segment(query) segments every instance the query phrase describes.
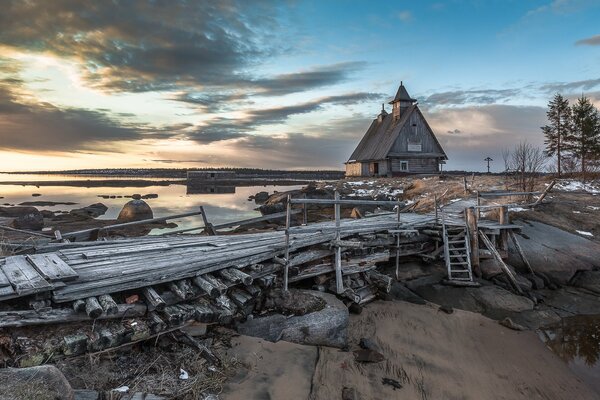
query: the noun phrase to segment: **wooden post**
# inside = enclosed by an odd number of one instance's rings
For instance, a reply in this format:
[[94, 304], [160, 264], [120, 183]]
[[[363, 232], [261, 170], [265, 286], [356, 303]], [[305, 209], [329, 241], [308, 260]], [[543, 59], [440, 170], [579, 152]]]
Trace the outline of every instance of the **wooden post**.
[[538, 205], [541, 204], [542, 201], [550, 191], [556, 183], [556, 180], [553, 180], [546, 188], [540, 196], [532, 206], [532, 208], [534, 208]]
[[[336, 290], [338, 294], [344, 293], [343, 286], [341, 264], [341, 248], [338, 244], [335, 248], [335, 264], [336, 286]], [[335, 236], [337, 243], [340, 239], [341, 209], [340, 204], [334, 204], [334, 209], [335, 225], [336, 229]], [[334, 198], [336, 201], [339, 200], [339, 193], [336, 189], [334, 193]]]
[[535, 275], [535, 273], [531, 266], [531, 265], [525, 256], [525, 254], [516, 237], [515, 233], [512, 230], [508, 232], [508, 233], [521, 259], [531, 274]]
[[500, 255], [496, 249], [484, 233], [480, 231], [479, 235], [484, 243], [484, 244], [492, 254], [507, 276], [512, 285], [516, 291], [520, 294], [524, 293], [521, 288], [518, 284], [515, 277], [507, 266], [502, 259]]
[[291, 195], [288, 195], [287, 198], [286, 219], [285, 240], [285, 255], [284, 278], [284, 290], [288, 292], [289, 264], [290, 266], [289, 253], [290, 236], [291, 214]]
[[[307, 205], [305, 202], [303, 205], [303, 225], [307, 225], [308, 221], [307, 209]], [[306, 193], [304, 193], [304, 199], [308, 198], [307, 197]]]
[[[499, 207], [499, 215], [498, 220], [501, 225], [505, 225], [509, 224], [509, 210], [508, 206], [504, 205]], [[500, 234], [500, 249], [507, 252], [508, 250], [508, 229], [501, 229]]]
[[209, 235], [212, 236], [217, 235], [217, 234], [213, 227], [211, 223], [209, 223], [203, 206], [200, 206], [201, 215], [203, 220], [204, 228], [205, 232]]
[[467, 194], [468, 194], [467, 180], [466, 176], [463, 176], [464, 193]]
[[480, 276], [479, 263], [479, 249], [478, 230], [477, 217], [474, 208], [470, 207], [470, 208], [465, 209], [466, 220], [470, 242], [471, 254], [470, 254], [473, 271], [477, 276]]
[[480, 192], [478, 191], [476, 191], [477, 201], [477, 215], [479, 219], [481, 216], [481, 199]]
[[437, 195], [434, 195], [434, 199], [435, 217], [435, 222], [437, 225], [439, 220], [438, 211], [438, 204]]

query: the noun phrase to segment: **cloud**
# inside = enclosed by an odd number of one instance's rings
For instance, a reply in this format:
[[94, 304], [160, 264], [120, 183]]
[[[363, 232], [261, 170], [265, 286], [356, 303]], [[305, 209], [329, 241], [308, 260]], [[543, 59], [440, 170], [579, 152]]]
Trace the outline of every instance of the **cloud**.
[[380, 100], [386, 96], [381, 93], [357, 92], [323, 97], [308, 102], [291, 105], [251, 110], [247, 110], [244, 117], [236, 119], [231, 119], [219, 117], [211, 121], [207, 124], [196, 131], [187, 134], [187, 138], [204, 144], [219, 141], [243, 138], [247, 136], [257, 128], [264, 125], [269, 125], [283, 123], [291, 116], [305, 114], [319, 110], [330, 105], [349, 105], [369, 101]]
[[[522, 141], [527, 141], [537, 147], [543, 147], [544, 138], [540, 127], [546, 123], [546, 107], [492, 104], [490, 105], [440, 108], [429, 110], [425, 115], [449, 157], [447, 169], [482, 170], [484, 166], [483, 159], [488, 156], [496, 160], [502, 160], [501, 151], [505, 148], [510, 148]], [[454, 134], [457, 129], [461, 134]]]
[[532, 16], [540, 14], [549, 13], [561, 15], [573, 13], [577, 12], [583, 9], [589, 5], [593, 4], [593, 0], [553, 0], [548, 3], [544, 5], [538, 7], [527, 12], [526, 16]]
[[600, 46], [600, 35], [595, 35], [590, 37], [576, 41], [575, 44], [578, 45]]
[[596, 79], [592, 79], [570, 82], [557, 82], [545, 84], [541, 86], [542, 90], [548, 93], [565, 92], [571, 92], [585, 90], [590, 90], [600, 86], [600, 78]]
[[424, 104], [428, 107], [445, 106], [472, 104], [493, 104], [502, 101], [508, 100], [520, 94], [521, 90], [519, 89], [476, 89], [474, 90], [459, 90], [435, 93], [429, 96], [424, 100]]
[[93, 0], [21, 1], [5, 1], [0, 16], [0, 44], [22, 50], [49, 53], [79, 61], [88, 84], [116, 91], [139, 91], [162, 90], [191, 85], [226, 84], [232, 76], [243, 76], [243, 71], [249, 69], [264, 58], [284, 51], [285, 38], [279, 38], [272, 33], [279, 26], [275, 19], [280, 6], [276, 2], [267, 0], [249, 3], [241, 0], [225, 0], [216, 2], [155, 1], [99, 2]]
[[413, 17], [412, 13], [410, 11], [406, 10], [402, 11], [397, 14], [398, 19], [403, 22], [408, 22], [412, 21]]

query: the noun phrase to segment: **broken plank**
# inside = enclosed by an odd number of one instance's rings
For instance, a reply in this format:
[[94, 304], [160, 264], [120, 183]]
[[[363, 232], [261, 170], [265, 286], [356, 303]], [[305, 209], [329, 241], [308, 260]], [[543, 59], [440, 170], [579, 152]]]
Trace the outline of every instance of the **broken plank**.
[[40, 254], [27, 255], [26, 257], [30, 264], [46, 279], [52, 282], [55, 281], [67, 281], [76, 279], [79, 275], [56, 254], [50, 253]]
[[15, 291], [20, 295], [25, 295], [50, 290], [52, 287], [35, 269], [26, 259], [24, 256], [13, 256], [6, 258], [5, 263], [2, 269], [4, 273], [9, 280]]

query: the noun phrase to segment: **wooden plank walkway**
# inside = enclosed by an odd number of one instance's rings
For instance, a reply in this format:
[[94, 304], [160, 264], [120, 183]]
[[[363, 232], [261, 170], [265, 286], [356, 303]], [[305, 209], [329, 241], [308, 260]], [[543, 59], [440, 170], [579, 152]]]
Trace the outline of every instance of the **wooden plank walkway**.
[[[56, 243], [48, 245], [45, 253], [27, 256], [12, 256], [0, 261], [0, 300], [36, 293], [49, 292], [56, 303], [68, 302], [106, 294], [132, 290], [194, 278], [227, 269], [238, 269], [273, 260], [285, 254], [286, 245], [285, 232], [281, 230], [249, 234], [210, 236], [186, 235], [156, 236], [115, 240], [74, 243]], [[399, 224], [395, 213], [385, 213], [361, 219], [346, 219], [341, 221], [339, 239], [358, 234], [368, 234], [400, 229], [413, 229], [432, 225], [436, 223], [434, 214], [401, 213]], [[328, 221], [290, 228], [289, 251], [294, 252], [316, 245], [330, 242], [336, 238], [336, 227], [334, 222]], [[481, 220], [479, 229], [502, 229], [516, 226], [500, 226], [497, 222]], [[456, 224], [465, 225], [459, 213], [451, 217]]]

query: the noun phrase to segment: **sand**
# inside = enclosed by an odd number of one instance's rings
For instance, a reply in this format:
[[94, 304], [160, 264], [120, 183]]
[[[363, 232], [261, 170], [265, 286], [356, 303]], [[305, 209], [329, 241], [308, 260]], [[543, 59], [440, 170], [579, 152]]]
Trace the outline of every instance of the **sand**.
[[[315, 348], [280, 342], [275, 344], [258, 339], [241, 337], [237, 339], [239, 345], [230, 350], [250, 366], [227, 384], [221, 399], [340, 399], [343, 387], [353, 388], [361, 399], [514, 399], [600, 399], [600, 395], [594, 392], [572, 374], [564, 363], [546, 348], [533, 332], [513, 331], [500, 325], [495, 321], [471, 312], [456, 310], [450, 315], [442, 312], [432, 305], [416, 305], [404, 302], [388, 302], [378, 301], [367, 306], [361, 315], [350, 317], [350, 352], [327, 348]], [[358, 349], [358, 343], [361, 337], [371, 338], [377, 343], [386, 359], [381, 363], [361, 364], [354, 361], [353, 351]], [[383, 378], [395, 379], [402, 384], [401, 390], [381, 383]]]

